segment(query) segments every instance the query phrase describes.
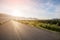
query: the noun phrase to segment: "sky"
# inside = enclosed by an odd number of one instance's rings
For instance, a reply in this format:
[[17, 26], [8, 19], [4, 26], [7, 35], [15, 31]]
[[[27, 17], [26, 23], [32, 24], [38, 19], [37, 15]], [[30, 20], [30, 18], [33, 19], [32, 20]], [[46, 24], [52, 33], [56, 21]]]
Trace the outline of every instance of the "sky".
[[0, 0], [0, 13], [10, 14], [10, 15], [24, 17], [29, 17], [33, 18], [46, 19], [56, 18], [60, 18], [60, 0]]

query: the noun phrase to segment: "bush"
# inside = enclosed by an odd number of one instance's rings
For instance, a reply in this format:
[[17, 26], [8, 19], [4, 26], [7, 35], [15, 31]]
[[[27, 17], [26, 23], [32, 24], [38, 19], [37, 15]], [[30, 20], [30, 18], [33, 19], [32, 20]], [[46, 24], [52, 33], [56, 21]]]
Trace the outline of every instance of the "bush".
[[[51, 30], [60, 32], [60, 25], [59, 27], [60, 23], [54, 24], [57, 22], [53, 21], [50, 23], [46, 22], [48, 23], [43, 23], [46, 21], [42, 22], [37, 20], [20, 20], [22, 21], [17, 21], [25, 24], [33, 25], [32, 26], [40, 28], [40, 27], [45, 28]], [[49, 20], [49, 22], [50, 22], [50, 21]], [[51, 23], [52, 23], [52, 24], [51, 25]]]

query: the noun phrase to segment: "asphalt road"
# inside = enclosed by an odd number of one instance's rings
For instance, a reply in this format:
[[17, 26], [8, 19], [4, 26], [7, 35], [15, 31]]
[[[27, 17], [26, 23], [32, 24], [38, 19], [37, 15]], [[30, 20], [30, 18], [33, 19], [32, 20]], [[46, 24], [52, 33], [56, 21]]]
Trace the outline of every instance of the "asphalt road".
[[10, 20], [12, 21], [9, 21], [5, 23], [0, 25], [0, 40], [60, 40], [60, 33], [56, 32], [54, 32], [42, 29], [39, 29], [32, 26], [30, 26], [16, 22], [17, 21]]

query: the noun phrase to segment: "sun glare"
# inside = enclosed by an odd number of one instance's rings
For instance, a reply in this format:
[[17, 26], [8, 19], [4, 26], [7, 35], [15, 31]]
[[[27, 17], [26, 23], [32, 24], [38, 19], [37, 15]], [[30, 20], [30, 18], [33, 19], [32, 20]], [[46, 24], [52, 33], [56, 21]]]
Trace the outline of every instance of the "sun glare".
[[14, 10], [11, 15], [14, 16], [19, 16], [23, 13], [19, 10]]

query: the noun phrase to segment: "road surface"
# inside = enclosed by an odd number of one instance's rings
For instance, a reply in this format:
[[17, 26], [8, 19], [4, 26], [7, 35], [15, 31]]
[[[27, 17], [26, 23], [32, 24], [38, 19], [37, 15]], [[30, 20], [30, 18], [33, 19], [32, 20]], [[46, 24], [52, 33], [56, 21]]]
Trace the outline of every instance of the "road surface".
[[30, 26], [19, 23], [15, 21], [11, 20], [12, 21], [9, 21], [5, 23], [0, 25], [0, 40], [60, 40], [60, 33], [56, 32], [52, 32], [47, 30], [40, 29]]

